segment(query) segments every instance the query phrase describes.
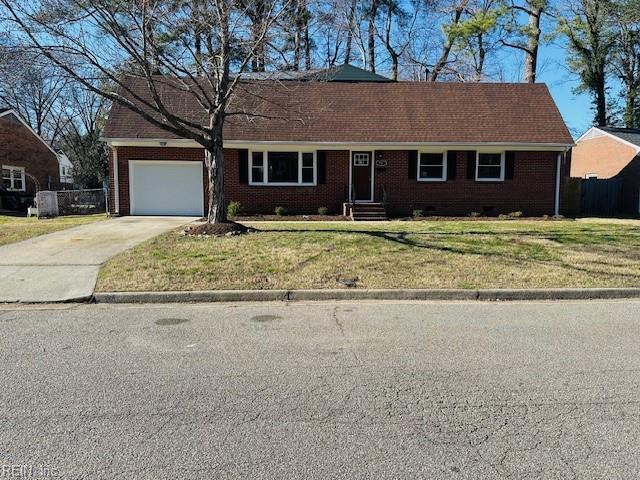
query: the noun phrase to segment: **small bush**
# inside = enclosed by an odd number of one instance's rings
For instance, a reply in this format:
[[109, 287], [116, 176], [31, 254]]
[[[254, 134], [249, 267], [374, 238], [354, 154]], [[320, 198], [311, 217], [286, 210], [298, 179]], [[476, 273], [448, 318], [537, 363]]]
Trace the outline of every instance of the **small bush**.
[[483, 215], [479, 212], [474, 211], [472, 212], [471, 212], [469, 216], [473, 218], [481, 217]]
[[523, 216], [523, 212], [521, 211], [514, 211], [509, 213], [509, 217], [514, 218], [519, 218]]
[[319, 207], [317, 211], [319, 215], [324, 216], [328, 214], [328, 208], [326, 207]]
[[284, 216], [287, 214], [287, 210], [285, 207], [281, 206], [277, 206], [275, 209], [275, 214], [279, 216]]
[[230, 201], [227, 206], [227, 215], [230, 217], [237, 217], [242, 211], [242, 207], [240, 203], [241, 202], [234, 201]]
[[424, 211], [420, 209], [414, 209], [412, 213], [412, 215], [414, 218], [418, 218], [423, 217]]

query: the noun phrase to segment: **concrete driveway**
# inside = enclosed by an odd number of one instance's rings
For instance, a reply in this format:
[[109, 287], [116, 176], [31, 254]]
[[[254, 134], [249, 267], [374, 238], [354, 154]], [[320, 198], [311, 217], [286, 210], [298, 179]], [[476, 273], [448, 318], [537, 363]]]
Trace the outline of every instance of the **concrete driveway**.
[[194, 220], [188, 217], [123, 217], [81, 226], [37, 237], [24, 241], [0, 247], [0, 302], [53, 302], [87, 298], [93, 294], [100, 266], [112, 257], [148, 239]]

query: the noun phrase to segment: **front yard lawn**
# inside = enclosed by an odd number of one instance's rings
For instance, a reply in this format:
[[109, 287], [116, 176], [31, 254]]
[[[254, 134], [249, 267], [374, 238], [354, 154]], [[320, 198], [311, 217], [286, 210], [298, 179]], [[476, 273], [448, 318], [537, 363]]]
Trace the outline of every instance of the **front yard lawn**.
[[184, 237], [176, 230], [142, 244], [110, 261], [100, 273], [98, 287], [100, 291], [341, 288], [338, 278], [357, 278], [357, 288], [519, 288], [640, 286], [640, 222], [591, 221], [477, 220], [363, 223], [329, 222], [291, 223], [254, 223], [259, 232], [233, 237]]
[[107, 218], [105, 214], [98, 214], [94, 215], [72, 216], [59, 217], [51, 219], [38, 219], [34, 217], [29, 218], [0, 215], [0, 245], [18, 242], [33, 237], [93, 222]]

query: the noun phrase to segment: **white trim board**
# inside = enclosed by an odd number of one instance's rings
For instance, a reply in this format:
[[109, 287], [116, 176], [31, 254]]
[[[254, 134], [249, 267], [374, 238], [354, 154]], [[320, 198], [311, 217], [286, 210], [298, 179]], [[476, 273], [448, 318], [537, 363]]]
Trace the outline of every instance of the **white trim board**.
[[[321, 150], [349, 150], [353, 151], [382, 150], [421, 150], [426, 151], [430, 149], [445, 148], [449, 150], [476, 150], [489, 152], [498, 148], [517, 151], [563, 151], [574, 144], [542, 143], [524, 143], [490, 142], [479, 143], [469, 142], [399, 142], [395, 143], [381, 142], [308, 142], [286, 141], [251, 141], [224, 140], [224, 148], [233, 148], [253, 150], [258, 150], [273, 147], [284, 151], [305, 148]], [[111, 147], [149, 147], [172, 148], [178, 147], [187, 148], [204, 148], [193, 140], [183, 139], [146, 139], [124, 138], [102, 138]]]

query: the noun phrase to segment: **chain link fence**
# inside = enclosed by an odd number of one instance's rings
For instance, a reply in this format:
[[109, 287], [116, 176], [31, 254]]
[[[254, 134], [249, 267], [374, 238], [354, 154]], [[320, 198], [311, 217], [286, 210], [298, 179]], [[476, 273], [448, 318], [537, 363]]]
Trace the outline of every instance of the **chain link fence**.
[[67, 190], [57, 191], [58, 214], [61, 216], [66, 215], [79, 215], [101, 213], [106, 212], [106, 204], [105, 191], [102, 189], [86, 189], [82, 190]]

